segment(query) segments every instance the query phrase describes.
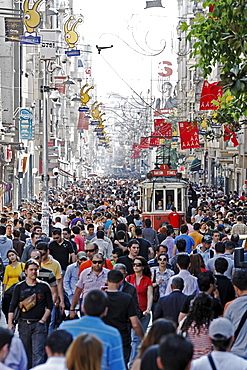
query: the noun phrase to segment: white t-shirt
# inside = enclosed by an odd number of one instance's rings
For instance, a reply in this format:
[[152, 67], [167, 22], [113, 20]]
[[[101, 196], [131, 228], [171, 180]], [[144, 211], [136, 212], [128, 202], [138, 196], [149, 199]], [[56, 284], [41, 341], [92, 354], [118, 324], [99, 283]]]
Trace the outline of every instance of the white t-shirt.
[[[211, 354], [217, 370], [227, 370], [231, 369], [238, 370], [247, 370], [247, 360], [233, 354], [234, 353], [228, 352], [216, 351], [212, 351], [212, 353]], [[192, 361], [190, 370], [212, 370], [212, 368], [207, 355], [203, 356], [198, 359]]]

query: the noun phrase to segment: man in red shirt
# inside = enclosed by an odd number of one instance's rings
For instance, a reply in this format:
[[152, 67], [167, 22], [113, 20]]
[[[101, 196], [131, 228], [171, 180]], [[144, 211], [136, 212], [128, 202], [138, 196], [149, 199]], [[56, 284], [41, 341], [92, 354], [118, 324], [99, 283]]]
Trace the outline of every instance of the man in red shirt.
[[168, 219], [169, 218], [170, 223], [173, 228], [176, 235], [178, 235], [178, 231], [180, 226], [180, 215], [176, 212], [176, 208], [174, 207], [172, 207], [172, 211], [173, 212], [169, 213]]
[[80, 231], [81, 231], [80, 227], [75, 225], [76, 226], [73, 226], [71, 230], [72, 230], [73, 234], [75, 235], [74, 240], [74, 241], [76, 244], [77, 248], [77, 252], [82, 251], [84, 251], [85, 243], [85, 242], [84, 238], [80, 235]]

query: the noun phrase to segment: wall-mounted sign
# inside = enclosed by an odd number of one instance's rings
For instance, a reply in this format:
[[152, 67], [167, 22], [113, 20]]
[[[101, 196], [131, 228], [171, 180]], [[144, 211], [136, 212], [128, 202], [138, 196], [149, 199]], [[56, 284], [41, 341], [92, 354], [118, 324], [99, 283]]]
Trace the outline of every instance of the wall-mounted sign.
[[57, 34], [57, 30], [53, 30], [49, 29], [48, 30], [44, 29], [42, 30], [40, 30], [41, 39], [40, 58], [42, 60], [55, 60], [56, 58], [56, 46]]
[[32, 140], [33, 138], [33, 120], [32, 122], [33, 115], [32, 111], [31, 111], [27, 109], [20, 109], [20, 113], [19, 117], [20, 123], [20, 139], [25, 139]]
[[5, 18], [5, 41], [19, 41], [21, 36], [23, 35], [23, 19], [21, 18]]
[[36, 27], [40, 24], [41, 20], [41, 15], [37, 10], [38, 7], [43, 0], [39, 0], [33, 4], [33, 5], [30, 9], [29, 4], [29, 0], [25, 0], [23, 4], [23, 9], [24, 13], [23, 14], [23, 18], [24, 24], [26, 29], [25, 36], [30, 36], [35, 37], [37, 36]]
[[13, 183], [14, 181], [14, 165], [10, 165], [12, 164], [8, 165], [5, 165], [4, 170], [5, 168], [4, 177], [4, 181], [7, 183]]
[[71, 26], [69, 25], [72, 20], [74, 20], [74, 16], [70, 16], [66, 21], [64, 25], [64, 37], [66, 42], [69, 47], [70, 48], [74, 48], [76, 43], [78, 42], [79, 36], [78, 32], [75, 31], [75, 28], [77, 24], [82, 22], [82, 18], [78, 18]]

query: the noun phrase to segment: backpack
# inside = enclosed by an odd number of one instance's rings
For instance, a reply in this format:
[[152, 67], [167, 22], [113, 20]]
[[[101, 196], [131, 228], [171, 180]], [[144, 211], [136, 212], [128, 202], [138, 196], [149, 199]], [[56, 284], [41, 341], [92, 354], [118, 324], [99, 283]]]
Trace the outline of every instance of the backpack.
[[[214, 253], [213, 250], [210, 249], [210, 259], [214, 257]], [[197, 248], [196, 250], [195, 248], [192, 253], [195, 254], [199, 253], [198, 252]]]

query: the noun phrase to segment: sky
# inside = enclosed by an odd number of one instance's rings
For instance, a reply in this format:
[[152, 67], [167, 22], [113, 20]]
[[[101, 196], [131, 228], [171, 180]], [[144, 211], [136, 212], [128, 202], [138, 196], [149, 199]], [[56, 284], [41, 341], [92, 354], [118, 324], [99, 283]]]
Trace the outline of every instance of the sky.
[[[177, 80], [176, 52], [177, 40], [176, 30], [177, 22], [177, 1], [162, 0], [163, 8], [156, 8], [144, 9], [146, 5], [146, 0], [91, 0], [87, 1], [74, 1], [74, 13], [83, 15], [84, 21], [78, 28], [82, 44], [92, 44], [92, 75], [97, 93], [97, 99], [103, 99], [110, 93], [117, 93], [123, 96], [147, 95], [148, 89], [157, 98], [160, 93], [162, 81], [169, 80], [174, 86]], [[157, 72], [166, 73], [163, 68], [165, 60], [171, 63], [172, 75], [168, 77], [160, 77]], [[114, 48], [102, 50], [100, 56], [95, 45], [104, 46], [113, 45]], [[163, 52], [164, 44], [166, 46]]]

